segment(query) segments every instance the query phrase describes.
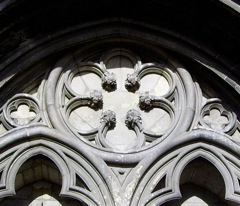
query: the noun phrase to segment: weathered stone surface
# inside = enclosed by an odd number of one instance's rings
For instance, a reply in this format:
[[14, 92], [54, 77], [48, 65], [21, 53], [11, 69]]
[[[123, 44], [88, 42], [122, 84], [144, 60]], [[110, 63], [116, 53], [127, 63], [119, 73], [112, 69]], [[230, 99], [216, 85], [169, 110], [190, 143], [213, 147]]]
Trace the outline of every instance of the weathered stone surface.
[[239, 91], [239, 14], [238, 3], [234, 1], [151, 1], [108, 1], [53, 1], [45, 2], [15, 1], [3, 0], [0, 4], [0, 62], [0, 205], [9, 206], [72, 206], [80, 205], [107, 206], [200, 205], [236, 206], [240, 204], [239, 187], [240, 156]]

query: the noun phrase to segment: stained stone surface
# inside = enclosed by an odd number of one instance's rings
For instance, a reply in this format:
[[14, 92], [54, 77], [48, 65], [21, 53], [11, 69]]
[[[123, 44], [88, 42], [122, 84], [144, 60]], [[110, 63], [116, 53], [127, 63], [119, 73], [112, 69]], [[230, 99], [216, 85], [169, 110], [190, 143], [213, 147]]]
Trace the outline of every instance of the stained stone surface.
[[[95, 90], [101, 90], [101, 80], [98, 75], [92, 72], [87, 72], [87, 71], [85, 72], [81, 72], [76, 74], [73, 78], [71, 82], [71, 87], [75, 93], [82, 95], [92, 91]], [[82, 69], [84, 69], [83, 67]]]
[[169, 90], [169, 84], [167, 80], [164, 76], [157, 74], [149, 74], [145, 76], [141, 79], [141, 85], [139, 89], [140, 92], [150, 91], [148, 92], [152, 95], [161, 96], [166, 94]]
[[69, 117], [70, 124], [75, 128], [81, 130], [90, 130], [94, 129], [98, 127], [100, 123], [99, 121], [101, 114], [102, 111], [100, 110], [96, 111], [88, 107], [80, 107], [72, 111]]
[[120, 150], [123, 150], [130, 149], [133, 145], [136, 140], [136, 135], [133, 130], [129, 130], [125, 125], [125, 120], [127, 112], [131, 109], [137, 109], [138, 101], [138, 95], [131, 93], [123, 91], [122, 92], [112, 93], [103, 93], [104, 102], [103, 106], [103, 110], [105, 110], [109, 109], [115, 112], [116, 114], [116, 127], [108, 132], [106, 138], [114, 148], [116, 148]]
[[143, 123], [145, 129], [150, 131], [153, 133], [160, 133], [166, 131], [170, 126], [172, 122], [172, 120], [169, 114], [164, 109], [158, 108], [154, 108], [148, 112], [141, 112]]

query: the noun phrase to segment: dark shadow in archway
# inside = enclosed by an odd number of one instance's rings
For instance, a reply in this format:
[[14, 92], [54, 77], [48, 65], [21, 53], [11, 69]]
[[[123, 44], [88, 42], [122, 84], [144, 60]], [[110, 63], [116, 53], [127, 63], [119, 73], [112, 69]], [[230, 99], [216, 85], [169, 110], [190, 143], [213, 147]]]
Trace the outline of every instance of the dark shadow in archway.
[[171, 201], [163, 205], [166, 206], [185, 206], [183, 205], [191, 206], [189, 205], [196, 206], [194, 205], [203, 206], [227, 206], [228, 204], [221, 202], [218, 196], [206, 189], [193, 184], [185, 184], [181, 186], [181, 190], [182, 198], [180, 199]]
[[58, 168], [53, 161], [46, 157], [42, 155], [38, 155], [32, 157], [23, 164], [20, 168], [17, 174], [15, 182], [16, 195], [9, 197], [3, 198], [0, 203], [1, 206], [27, 206], [31, 205], [48, 206], [53, 205], [70, 206], [68, 205], [75, 206], [86, 206], [86, 204], [77, 200], [65, 197], [60, 197], [59, 195], [61, 190], [62, 180], [61, 174]]
[[[212, 206], [237, 206], [238, 204], [231, 201], [225, 200], [225, 186], [224, 181], [222, 176], [215, 166], [210, 163], [210, 162], [203, 158], [197, 158], [188, 164], [184, 169], [181, 175], [180, 183], [180, 187], [182, 198], [180, 199], [170, 201], [164, 204], [164, 206], [182, 206], [186, 205], [188, 206], [192, 205], [207, 206], [205, 205]], [[199, 200], [199, 204], [191, 202], [190, 198], [197, 200]]]

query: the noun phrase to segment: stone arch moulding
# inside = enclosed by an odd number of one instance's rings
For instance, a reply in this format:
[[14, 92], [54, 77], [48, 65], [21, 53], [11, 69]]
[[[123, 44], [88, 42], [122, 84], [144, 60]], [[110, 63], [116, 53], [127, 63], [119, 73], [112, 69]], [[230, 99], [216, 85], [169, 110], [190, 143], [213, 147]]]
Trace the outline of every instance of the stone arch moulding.
[[[157, 158], [154, 165], [143, 176], [133, 197], [131, 205], [161, 205], [169, 201], [176, 199], [181, 198], [180, 183], [180, 177], [185, 167], [194, 160], [200, 157], [205, 159], [211, 163], [220, 173], [223, 178], [225, 187], [225, 199], [238, 203], [239, 203], [239, 180], [238, 182], [239, 174], [238, 168], [239, 160], [234, 154], [239, 154], [239, 146], [233, 146], [231, 142], [227, 137], [208, 131], [195, 130], [195, 131], [190, 132], [183, 135], [180, 140], [182, 145], [180, 148], [178, 146], [179, 142], [168, 147], [174, 146], [170, 149], [172, 152], [166, 155], [161, 156], [166, 151], [162, 150], [160, 157]], [[161, 181], [165, 181], [161, 183], [161, 188], [155, 189]]]
[[[74, 46], [81, 45], [87, 43], [94, 43], [94, 46], [98, 46], [98, 42], [133, 42], [133, 44], [148, 46], [156, 45], [159, 47], [165, 48], [188, 57], [199, 63], [205, 67], [205, 69], [210, 70], [222, 79], [227, 76], [225, 81], [239, 92], [238, 81], [231, 72], [231, 68], [235, 66], [223, 57], [218, 59], [214, 58], [217, 56], [217, 51], [210, 50], [207, 46], [196, 40], [189, 39], [183, 36], [180, 36], [169, 31], [153, 25], [147, 25], [140, 23], [142, 22], [134, 21], [134, 22], [129, 19], [111, 19], [111, 23], [115, 22], [121, 24], [117, 29], [111, 25], [108, 25], [109, 19], [106, 19], [89, 23], [86, 25], [81, 25], [69, 28], [57, 33], [54, 33], [45, 37], [39, 38], [37, 40], [33, 39], [29, 39], [27, 42], [23, 42], [17, 50], [17, 54], [9, 57], [7, 61], [3, 61], [0, 68], [2, 70], [9, 68], [14, 68], [14, 66], [19, 65], [18, 70], [15, 74], [22, 71], [43, 59], [62, 50], [70, 48]], [[94, 28], [100, 25], [106, 25], [96, 34]], [[151, 32], [141, 31], [147, 28]], [[137, 29], [132, 28], [133, 24]], [[31, 58], [30, 62], [27, 58]], [[15, 75], [10, 78], [9, 80]]]
[[[31, 48], [23, 43], [19, 48], [19, 53], [1, 64], [1, 122], [0, 126], [1, 132], [0, 143], [1, 159], [0, 164], [1, 183], [0, 192], [1, 196], [14, 195], [14, 179], [18, 168], [27, 160], [26, 155], [31, 156], [38, 154], [46, 155], [58, 166], [63, 178], [62, 194], [84, 201], [88, 204], [97, 205], [135, 206], [155, 203], [159, 205], [174, 198], [180, 198], [179, 179], [182, 171], [187, 164], [198, 157], [203, 157], [214, 164], [223, 177], [226, 189], [226, 198], [240, 204], [239, 189], [239, 150], [240, 134], [238, 102], [239, 98], [239, 82], [230, 71], [231, 66], [223, 59], [216, 59], [214, 54], [196, 42], [188, 41], [169, 32], [135, 22], [135, 29], [129, 27], [129, 20], [121, 20], [119, 30], [107, 25], [106, 21], [90, 24], [86, 27], [75, 27], [36, 41]], [[76, 174], [86, 183], [90, 191], [76, 185]], [[158, 86], [145, 90], [140, 86], [151, 81], [155, 79]], [[164, 178], [166, 187], [154, 192], [154, 187]], [[93, 26], [105, 23], [105, 27], [96, 34]], [[212, 75], [217, 79], [208, 82], [203, 78]], [[125, 108], [119, 113], [113, 106], [119, 105]], [[113, 105], [106, 103], [105, 99], [117, 100]], [[140, 28], [147, 28], [153, 32], [142, 32]], [[122, 95], [127, 102], [122, 102], [117, 97]], [[123, 138], [131, 140], [129, 144], [124, 144]], [[157, 111], [162, 118], [158, 122]], [[207, 87], [208, 83], [215, 86], [213, 88]]]
[[[13, 147], [9, 150], [5, 150], [1, 155], [1, 185], [0, 196], [3, 197], [15, 195], [15, 181], [16, 175], [21, 165], [32, 157], [38, 155], [44, 155], [54, 162], [59, 169], [62, 179], [61, 193], [59, 195], [73, 198], [83, 202], [89, 205], [111, 205], [111, 198], [108, 194], [108, 188], [94, 168], [84, 157], [55, 142], [57, 136], [56, 132], [52, 138], [49, 134], [45, 136], [43, 131], [47, 128], [40, 127], [41, 132], [36, 132], [36, 127], [34, 128], [29, 128], [29, 131], [23, 131], [24, 135], [22, 137], [24, 141], [18, 142], [21, 138], [18, 133], [16, 134], [17, 140], [17, 144], [15, 142]], [[81, 179], [87, 187], [87, 188], [77, 185], [77, 178]], [[35, 140], [29, 142], [27, 138], [31, 138]], [[31, 134], [31, 129], [35, 131]], [[15, 141], [14, 141], [10, 145]]]
[[[54, 132], [45, 127], [39, 126], [38, 131], [36, 130], [36, 126], [33, 127], [24, 128], [19, 131], [13, 131], [1, 138], [1, 148], [8, 148], [13, 145], [11, 150], [7, 150], [1, 154], [1, 163], [0, 167], [2, 172], [1, 181], [1, 196], [3, 197], [15, 194], [14, 181], [17, 171], [24, 162], [32, 156], [40, 154], [48, 156], [58, 167], [63, 177], [63, 184], [61, 194], [81, 200], [93, 206], [95, 201], [90, 198], [96, 198], [96, 195], [105, 195], [106, 205], [115, 205], [110, 201], [112, 193], [107, 200], [106, 195], [109, 188], [117, 190], [117, 187], [123, 187], [123, 190], [129, 190], [133, 183], [133, 176], [139, 182], [134, 184], [138, 185], [134, 190], [132, 200], [130, 205], [151, 205], [153, 202], [158, 205], [170, 200], [181, 197], [179, 186], [179, 181], [181, 173], [186, 165], [198, 157], [202, 157], [213, 163], [223, 177], [226, 188], [226, 199], [239, 203], [239, 185], [238, 180], [240, 176], [239, 170], [237, 169], [240, 161], [236, 156], [240, 150], [239, 145], [233, 145], [232, 141], [225, 135], [211, 131], [197, 130], [184, 134], [175, 142], [168, 144], [168, 149], [164, 144], [155, 160], [155, 165], [151, 166], [150, 170], [142, 166], [149, 162], [149, 158], [142, 160], [136, 168], [131, 172], [122, 186], [117, 184], [117, 180], [114, 176], [110, 178], [111, 173], [106, 166], [101, 170], [98, 163], [99, 159], [95, 160], [93, 156], [94, 167], [98, 168], [100, 173], [96, 174], [95, 169], [87, 163], [85, 159], [80, 159], [78, 154], [74, 153], [73, 150], [82, 150], [78, 145], [72, 146], [71, 150], [65, 149], [74, 144], [66, 138], [65, 135], [56, 131]], [[90, 192], [74, 186], [74, 181], [76, 172], [86, 182], [87, 186], [94, 190]], [[153, 189], [164, 176], [166, 176], [165, 188], [156, 191], [152, 194]], [[97, 185], [101, 185], [97, 193], [96, 189]], [[167, 150], [174, 151], [166, 155]], [[104, 166], [104, 162], [101, 162], [102, 166]], [[96, 205], [101, 205], [101, 203], [96, 203]], [[116, 198], [114, 201], [118, 204]], [[82, 192], [84, 195], [79, 196]], [[123, 196], [127, 197], [127, 193]], [[32, 139], [29, 143], [29, 138]], [[181, 148], [178, 147], [181, 143]], [[87, 200], [83, 197], [86, 196]]]

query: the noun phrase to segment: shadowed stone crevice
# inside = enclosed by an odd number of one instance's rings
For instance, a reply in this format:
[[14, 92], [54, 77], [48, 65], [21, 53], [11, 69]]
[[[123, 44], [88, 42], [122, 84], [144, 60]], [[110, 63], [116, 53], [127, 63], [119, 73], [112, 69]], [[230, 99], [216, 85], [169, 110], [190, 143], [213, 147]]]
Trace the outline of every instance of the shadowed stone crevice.
[[1, 180], [3, 172], [4, 171], [0, 171], [0, 180]]
[[170, 201], [164, 204], [164, 206], [181, 206], [189, 205], [212, 206], [237, 206], [238, 204], [234, 202], [225, 200], [225, 184], [222, 176], [215, 166], [207, 160], [203, 158], [199, 157], [188, 164], [184, 169], [181, 175], [180, 182], [180, 189], [182, 196], [181, 200], [176, 200]]
[[79, 187], [83, 188], [89, 191], [90, 191], [90, 190], [86, 184], [79, 176], [79, 175], [76, 174], [76, 184], [75, 185]]
[[164, 189], [166, 186], [166, 175], [164, 175], [158, 183], [157, 183], [152, 192], [153, 193], [161, 189]]
[[179, 200], [173, 200], [162, 205], [167, 206], [192, 206], [190, 205], [199, 206], [228, 206], [228, 204], [221, 201], [218, 196], [208, 190], [205, 189], [194, 184], [185, 184], [183, 185], [182, 185], [180, 189], [181, 189], [182, 198]]
[[65, 206], [69, 205], [74, 206], [86, 206], [86, 204], [82, 202], [72, 199], [59, 196], [61, 191], [62, 183], [62, 179], [61, 174], [58, 168], [53, 161], [51, 161], [48, 157], [41, 155], [37, 155], [32, 157], [22, 164], [17, 173], [15, 181], [15, 185], [16, 195], [8, 198], [3, 198], [1, 202], [1, 206], [33, 206], [37, 205], [42, 206]]
[[53, 183], [58, 185], [62, 185], [62, 179], [61, 174], [58, 168], [49, 158], [42, 155], [36, 155], [38, 156], [34, 156], [29, 159], [24, 163], [23, 164], [18, 171], [17, 176], [16, 174], [15, 189], [17, 190], [25, 186], [37, 181], [48, 181], [53, 182]]

